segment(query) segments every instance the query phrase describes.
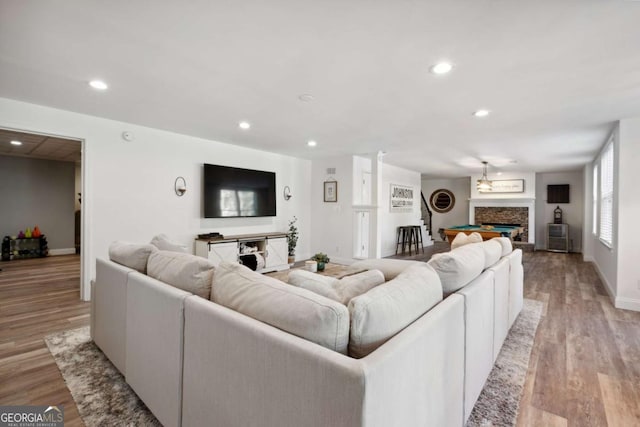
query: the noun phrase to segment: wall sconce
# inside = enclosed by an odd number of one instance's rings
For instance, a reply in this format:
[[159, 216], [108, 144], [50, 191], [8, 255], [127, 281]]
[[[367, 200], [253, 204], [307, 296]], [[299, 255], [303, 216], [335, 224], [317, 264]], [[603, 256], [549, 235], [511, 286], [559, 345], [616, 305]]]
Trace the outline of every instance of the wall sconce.
[[290, 200], [292, 196], [291, 191], [289, 186], [286, 186], [285, 185], [283, 194], [285, 201], [289, 201]]
[[187, 190], [186, 185], [186, 181], [183, 177], [179, 176], [180, 177], [177, 177], [174, 184], [174, 188], [176, 195], [180, 197], [184, 195], [184, 194]]

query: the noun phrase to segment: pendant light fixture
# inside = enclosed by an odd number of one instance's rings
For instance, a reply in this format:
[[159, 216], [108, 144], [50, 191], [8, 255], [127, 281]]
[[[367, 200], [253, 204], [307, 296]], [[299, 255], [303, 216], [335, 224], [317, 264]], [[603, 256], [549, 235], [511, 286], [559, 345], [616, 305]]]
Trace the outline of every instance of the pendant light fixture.
[[487, 192], [492, 190], [492, 183], [488, 178], [487, 174], [487, 170], [488, 162], [484, 161], [482, 162], [483, 166], [483, 174], [480, 180], [477, 180], [477, 190], [481, 192]]

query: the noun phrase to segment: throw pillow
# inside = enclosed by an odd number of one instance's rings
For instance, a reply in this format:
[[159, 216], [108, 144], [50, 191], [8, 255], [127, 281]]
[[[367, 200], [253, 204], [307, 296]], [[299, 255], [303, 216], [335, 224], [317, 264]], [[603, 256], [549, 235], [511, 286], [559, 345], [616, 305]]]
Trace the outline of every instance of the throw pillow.
[[468, 235], [463, 232], [459, 232], [451, 243], [451, 249], [455, 249], [464, 245], [474, 243], [479, 243], [483, 241], [482, 237], [478, 232], [473, 232]]
[[149, 256], [147, 270], [149, 276], [175, 287], [192, 293], [207, 299], [210, 297], [214, 267], [213, 263], [204, 258], [189, 254], [167, 251], [156, 251]]
[[437, 272], [442, 284], [443, 289], [446, 295], [456, 291], [469, 283], [483, 271], [485, 263], [485, 257], [484, 250], [480, 244], [470, 244], [455, 249], [447, 253], [434, 254], [428, 263]]
[[336, 301], [341, 301], [340, 297], [337, 293], [334, 287], [335, 283], [339, 281], [334, 278], [317, 274], [301, 269], [297, 269], [289, 272], [288, 284], [311, 291], [317, 294]]
[[164, 234], [159, 234], [154, 236], [150, 243], [155, 246], [160, 250], [177, 252], [184, 253], [189, 253], [189, 252], [186, 246], [173, 242]]
[[484, 241], [480, 244], [483, 248], [485, 255], [485, 260], [484, 269], [489, 268], [500, 260], [502, 252], [502, 245], [494, 240], [493, 239]]
[[117, 263], [133, 269], [146, 275], [147, 268], [147, 264], [150, 254], [158, 250], [156, 247], [150, 244], [135, 244], [122, 241], [114, 241], [109, 247], [109, 256], [110, 260]]
[[352, 299], [349, 303], [349, 311], [351, 318], [351, 333], [349, 343], [349, 355], [356, 358], [364, 357], [372, 352], [420, 317], [443, 299], [443, 294], [440, 279], [434, 270], [425, 263], [419, 263], [408, 268], [392, 280], [376, 287], [368, 292]]
[[349, 313], [346, 307], [341, 304], [307, 290], [288, 285], [276, 279], [254, 272], [239, 264], [223, 262], [216, 268], [214, 276], [215, 284], [210, 297], [214, 302], [292, 334], [346, 355], [349, 339]]
[[385, 278], [383, 273], [378, 270], [371, 270], [345, 277], [333, 284], [333, 286], [340, 299], [338, 300], [347, 306], [349, 304], [350, 300], [360, 295], [364, 294], [375, 287], [385, 283]]
[[505, 256], [510, 254], [513, 250], [513, 248], [511, 240], [507, 237], [496, 237], [492, 239], [490, 239], [496, 241], [501, 244], [502, 248], [502, 252], [501, 256]]

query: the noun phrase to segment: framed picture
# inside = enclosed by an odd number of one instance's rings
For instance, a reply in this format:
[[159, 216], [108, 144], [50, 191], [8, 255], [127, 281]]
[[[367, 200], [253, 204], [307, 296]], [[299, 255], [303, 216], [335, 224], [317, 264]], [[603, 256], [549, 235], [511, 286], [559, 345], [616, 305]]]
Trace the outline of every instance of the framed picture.
[[324, 202], [337, 202], [337, 181], [325, 181], [324, 184]]
[[390, 184], [390, 212], [409, 212], [413, 210], [414, 202], [414, 192], [413, 187], [402, 185], [394, 184]]
[[481, 190], [480, 193], [520, 193], [524, 192], [524, 179], [514, 179], [510, 180], [492, 180], [492, 189], [487, 191], [488, 190]]

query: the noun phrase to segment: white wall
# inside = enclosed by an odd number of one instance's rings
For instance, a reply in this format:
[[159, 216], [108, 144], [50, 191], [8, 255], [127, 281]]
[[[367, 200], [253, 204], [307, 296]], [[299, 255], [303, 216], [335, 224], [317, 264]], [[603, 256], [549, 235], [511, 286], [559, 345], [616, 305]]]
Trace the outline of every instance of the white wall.
[[[109, 244], [116, 239], [137, 242], [148, 242], [155, 234], [163, 232], [180, 242], [193, 247], [195, 234], [211, 231], [217, 231], [228, 234], [277, 231], [286, 230], [288, 220], [295, 215], [299, 218], [300, 239], [296, 253], [299, 260], [310, 255], [310, 162], [305, 160], [120, 122], [0, 98], [0, 126], [9, 128], [83, 139], [83, 213], [85, 217], [82, 276], [83, 298], [89, 298], [89, 279], [95, 276], [95, 257], [106, 257]], [[277, 197], [277, 216], [268, 218], [234, 219], [203, 219], [201, 202], [203, 163], [209, 163], [272, 171], [276, 172]], [[174, 194], [174, 179], [182, 175], [187, 181], [187, 193], [182, 198]], [[294, 196], [288, 203], [283, 200], [282, 193], [285, 185], [290, 186]], [[135, 141], [126, 142], [120, 136], [125, 129], [135, 135]]]
[[[312, 244], [310, 248], [311, 255], [320, 252], [327, 253], [332, 260], [347, 263], [351, 262], [353, 255], [353, 212], [352, 208], [353, 190], [353, 156], [343, 156], [341, 157], [320, 159], [312, 161], [310, 185], [306, 186], [310, 199], [312, 227], [310, 229]], [[324, 202], [324, 190], [323, 183], [328, 180], [334, 180], [338, 182], [338, 195], [337, 202]], [[336, 173], [330, 176], [326, 173], [327, 168], [336, 168]]]
[[640, 231], [637, 226], [640, 216], [640, 117], [636, 118], [620, 120], [619, 135], [619, 152], [618, 163], [619, 167], [617, 203], [618, 207], [618, 231], [617, 235], [618, 263], [618, 272], [616, 306], [640, 311], [640, 266], [639, 253]]
[[[396, 251], [396, 247], [397, 227], [407, 225], [419, 225], [420, 215], [421, 217], [420, 206], [421, 201], [420, 197], [421, 181], [420, 173], [391, 165], [383, 163], [381, 168], [382, 174], [382, 184], [380, 189], [381, 203], [379, 212], [381, 232], [381, 256], [384, 257], [394, 255]], [[390, 212], [390, 188], [391, 184], [397, 184], [414, 188], [413, 194], [414, 198], [412, 210], [407, 212]]]
[[[571, 172], [541, 173], [536, 174], [536, 249], [546, 249], [546, 235], [547, 223], [553, 223], [553, 211], [559, 206], [563, 213], [563, 222], [569, 225], [570, 248], [572, 252], [582, 252], [582, 241], [584, 218], [584, 205], [585, 201], [584, 192], [583, 171], [569, 171]], [[551, 204], [547, 203], [547, 186], [557, 184], [570, 184], [570, 203], [560, 204]]]
[[446, 189], [452, 192], [455, 198], [455, 204], [452, 210], [446, 213], [436, 213], [429, 204], [429, 208], [432, 212], [432, 236], [434, 240], [441, 240], [438, 234], [438, 229], [459, 225], [464, 225], [469, 223], [469, 215], [470, 177], [462, 177], [464, 178], [438, 179], [422, 178], [421, 183], [422, 191], [428, 204], [430, 197], [433, 192], [440, 189]]
[[583, 240], [583, 256], [584, 260], [593, 262], [602, 280], [610, 295], [615, 299], [618, 292], [617, 288], [618, 274], [618, 227], [614, 226], [618, 223], [618, 210], [619, 194], [618, 190], [619, 182], [619, 157], [620, 143], [618, 135], [618, 130], [617, 126], [613, 133], [614, 137], [614, 198], [613, 221], [614, 225], [613, 234], [613, 247], [610, 248], [601, 242], [597, 236], [592, 233], [593, 215], [592, 216], [591, 198], [593, 186], [593, 165], [599, 161], [599, 155], [592, 164], [588, 165], [585, 171], [585, 194], [588, 195], [588, 203], [585, 203], [585, 212], [589, 212], [585, 217]]

